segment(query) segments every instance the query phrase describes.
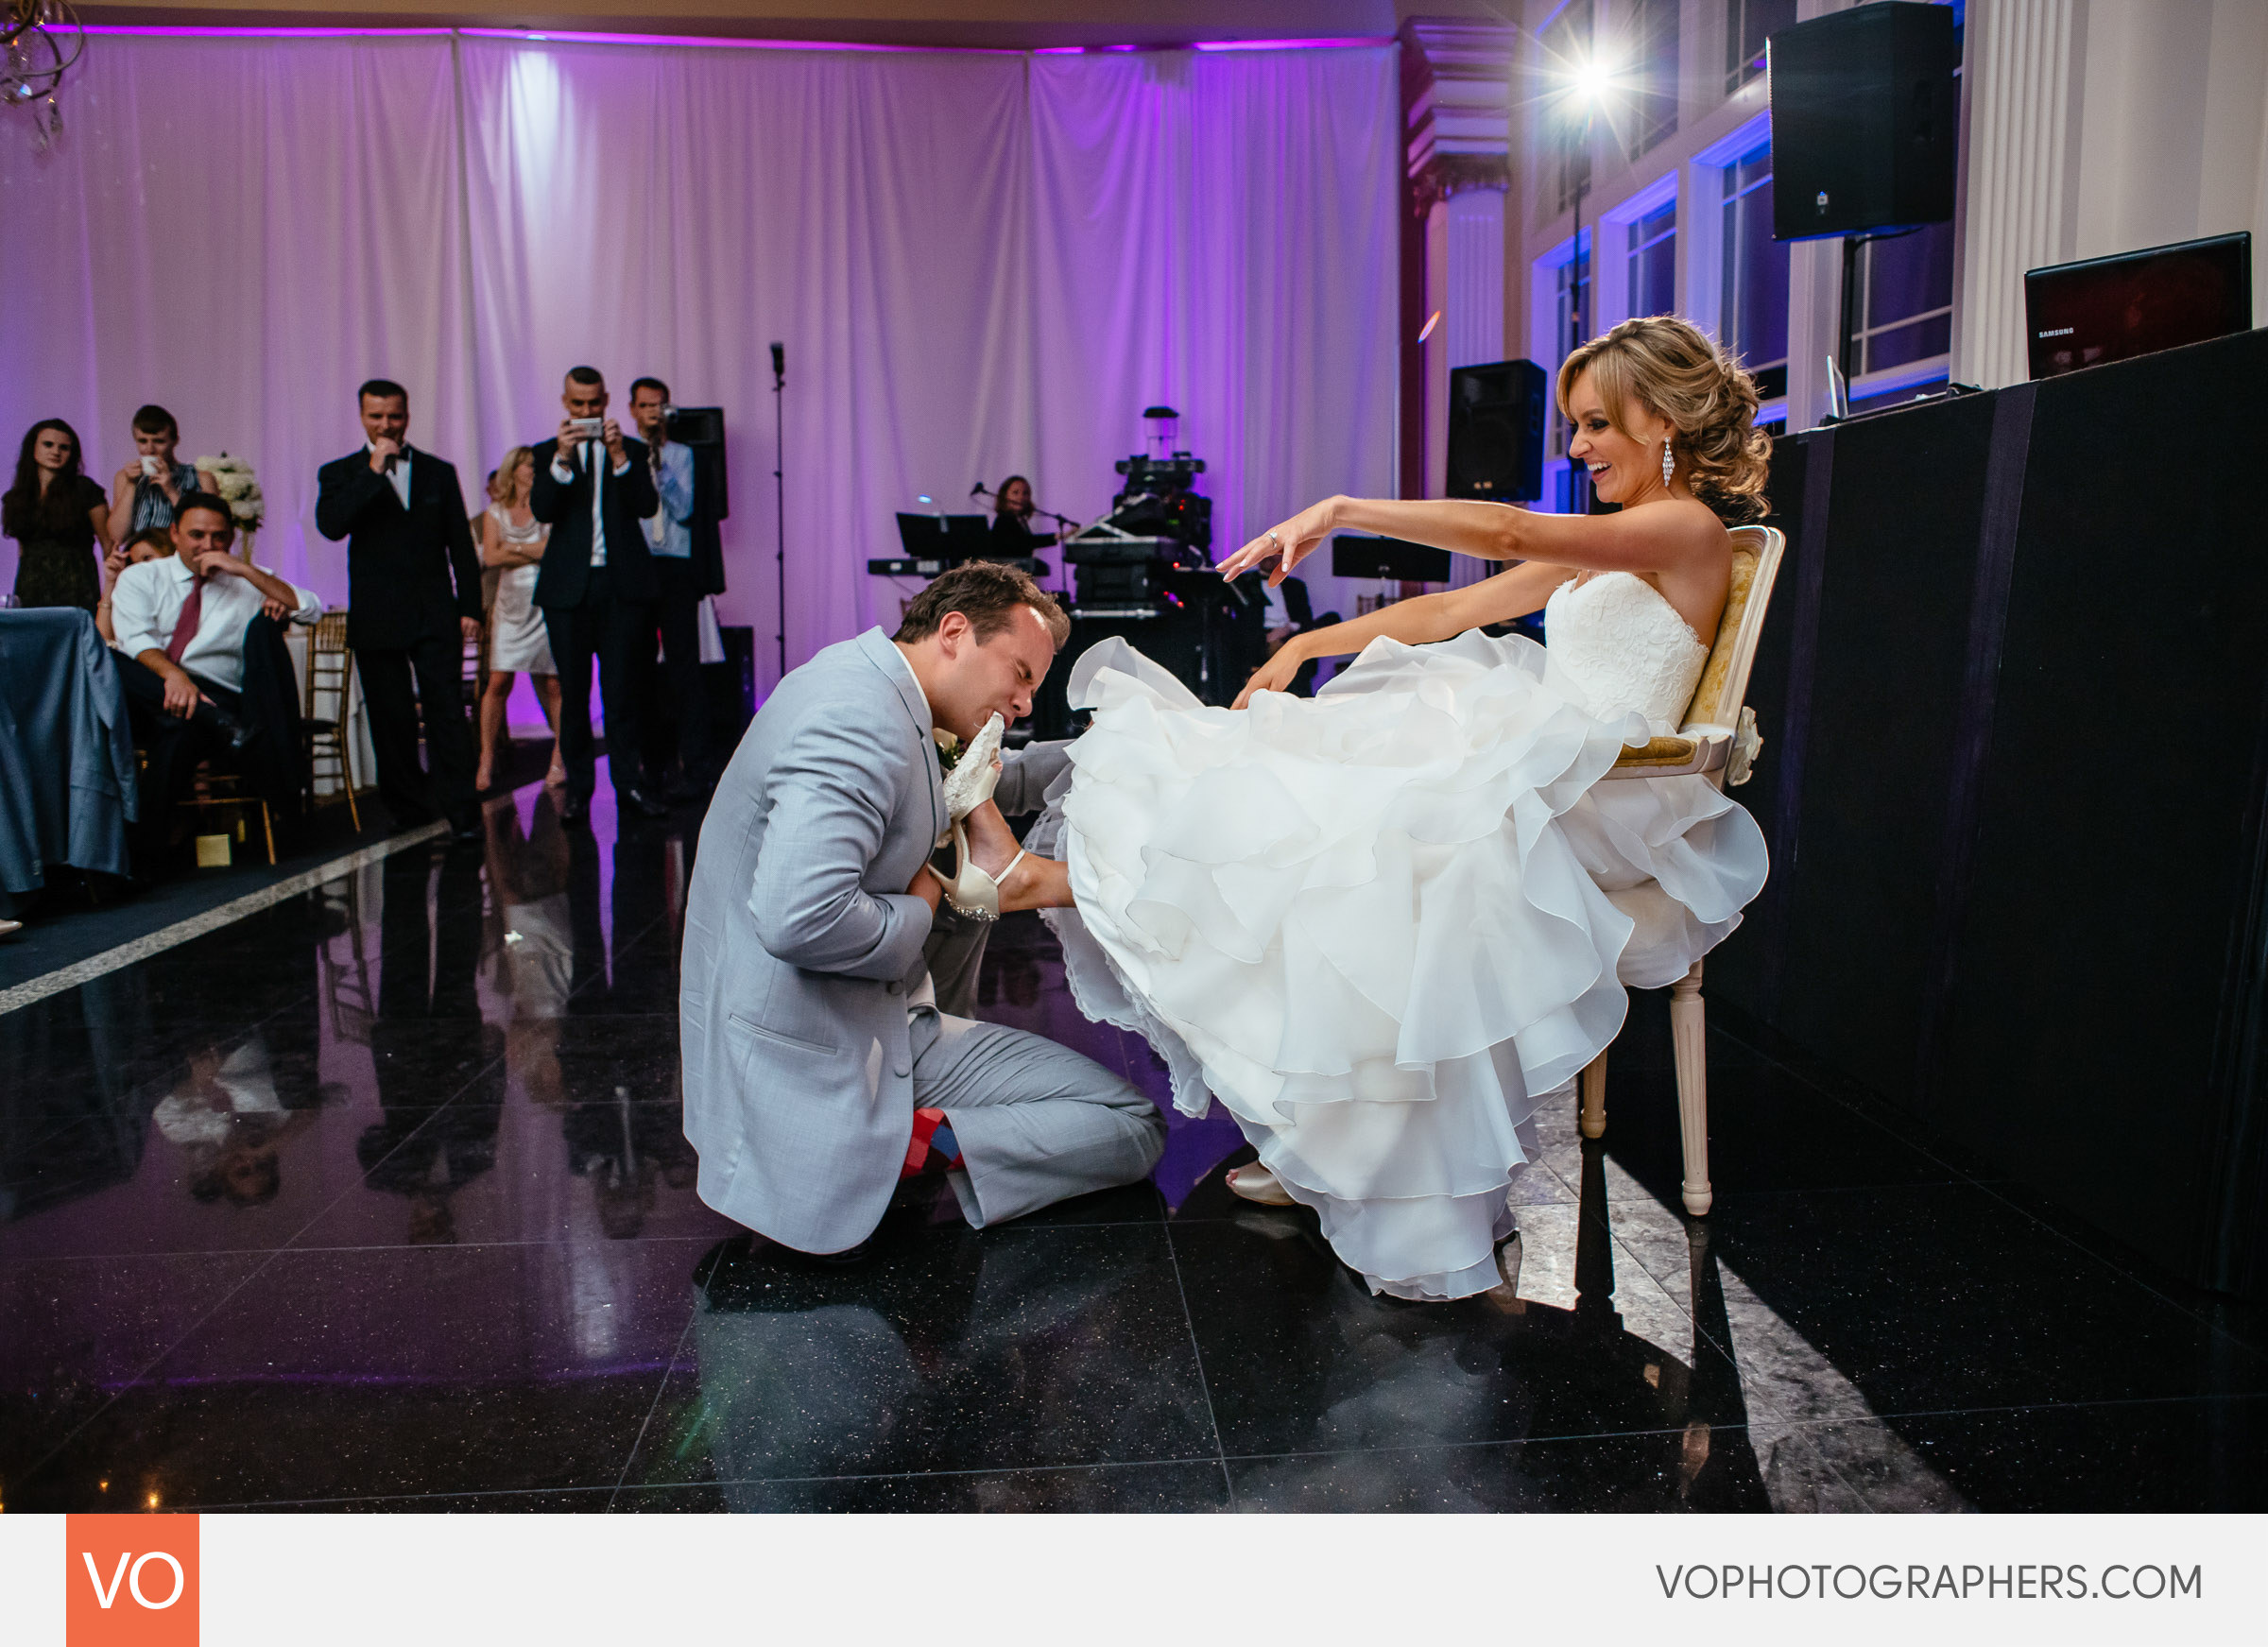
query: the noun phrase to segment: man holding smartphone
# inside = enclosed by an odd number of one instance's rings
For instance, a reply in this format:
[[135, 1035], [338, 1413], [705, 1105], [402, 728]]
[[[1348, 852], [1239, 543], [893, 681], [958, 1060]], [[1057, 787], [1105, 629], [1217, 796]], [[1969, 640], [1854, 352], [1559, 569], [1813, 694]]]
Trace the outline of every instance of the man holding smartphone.
[[617, 812], [658, 818], [669, 811], [650, 782], [642, 782], [642, 679], [651, 673], [657, 580], [643, 523], [661, 507], [644, 442], [626, 437], [607, 412], [609, 398], [602, 373], [581, 365], [567, 373], [562, 398], [566, 414], [556, 436], [534, 449], [535, 477], [529, 505], [536, 519], [552, 526], [533, 598], [542, 611], [561, 690], [558, 745], [568, 776], [561, 820], [582, 821], [595, 783], [595, 754], [588, 707], [593, 661], [598, 669]]

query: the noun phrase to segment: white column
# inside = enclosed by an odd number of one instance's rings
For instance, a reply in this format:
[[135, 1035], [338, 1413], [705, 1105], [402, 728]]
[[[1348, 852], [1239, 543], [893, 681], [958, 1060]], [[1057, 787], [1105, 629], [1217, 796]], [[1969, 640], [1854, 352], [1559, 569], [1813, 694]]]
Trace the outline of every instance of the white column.
[[1994, 0], [1971, 8], [1967, 21], [1963, 91], [1964, 155], [1962, 219], [1952, 342], [1951, 378], [1989, 388], [2025, 381], [2028, 376], [2021, 279], [2028, 268], [2066, 261], [2075, 256], [2086, 12], [2074, 0]]
[[1424, 348], [1426, 396], [1427, 495], [1445, 495], [1449, 372], [1456, 367], [1489, 363], [1503, 359], [1504, 280], [1504, 191], [1495, 187], [1466, 189], [1434, 204], [1429, 214], [1427, 236], [1428, 315], [1438, 311], [1442, 317]]
[[1440, 316], [1419, 354], [1424, 400], [1418, 424], [1422, 431], [1425, 495], [1441, 496], [1445, 489], [1450, 369], [1504, 358], [1506, 195], [1509, 169], [1511, 56], [1517, 33], [1500, 25], [1420, 17], [1404, 26], [1407, 162], [1418, 200], [1424, 204], [1424, 315]]

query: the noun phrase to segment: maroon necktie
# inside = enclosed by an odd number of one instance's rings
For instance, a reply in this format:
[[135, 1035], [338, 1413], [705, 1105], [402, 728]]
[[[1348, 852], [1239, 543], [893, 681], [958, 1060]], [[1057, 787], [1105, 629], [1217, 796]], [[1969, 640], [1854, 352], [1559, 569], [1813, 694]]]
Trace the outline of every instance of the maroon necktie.
[[201, 617], [202, 577], [193, 580], [193, 586], [180, 612], [166, 648], [168, 658], [178, 663], [198, 631]]

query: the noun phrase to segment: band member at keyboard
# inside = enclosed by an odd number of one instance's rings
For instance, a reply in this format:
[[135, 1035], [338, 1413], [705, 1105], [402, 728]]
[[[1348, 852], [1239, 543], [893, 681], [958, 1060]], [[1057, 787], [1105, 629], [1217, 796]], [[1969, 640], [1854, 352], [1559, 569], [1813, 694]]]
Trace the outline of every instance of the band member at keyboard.
[[1058, 535], [1036, 533], [1031, 527], [1036, 511], [1031, 485], [1026, 477], [1013, 474], [1003, 481], [995, 495], [995, 515], [990, 529], [990, 554], [999, 558], [1022, 558], [1035, 557], [1040, 547], [1055, 545]]

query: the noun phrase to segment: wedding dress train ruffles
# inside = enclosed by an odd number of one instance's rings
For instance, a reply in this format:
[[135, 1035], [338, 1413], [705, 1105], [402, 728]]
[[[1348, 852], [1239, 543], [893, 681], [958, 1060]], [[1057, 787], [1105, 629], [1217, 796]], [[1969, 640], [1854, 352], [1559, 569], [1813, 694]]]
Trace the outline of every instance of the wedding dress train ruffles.
[[1624, 746], [1675, 729], [1708, 652], [1651, 584], [1619, 572], [1563, 586], [1546, 608], [1550, 646], [1473, 633], [1426, 647], [1377, 640], [1313, 700], [1263, 693], [1246, 712], [1202, 706], [1173, 676], [1115, 639], [1086, 651], [1070, 675], [1071, 703], [1094, 710], [1092, 728], [1074, 745], [1059, 842], [1078, 907], [1051, 913], [1075, 1000], [1087, 1016], [1141, 1032], [1168, 1063], [1176, 1107], [1194, 1115], [1223, 1102], [1286, 1191], [1315, 1210], [1335, 1251], [1378, 1291], [1414, 1299], [1463, 1296], [1497, 1284], [1493, 1245], [1513, 1228], [1506, 1190], [1538, 1148], [1533, 1114], [1612, 1041], [1626, 1013], [1625, 987], [1669, 985], [1732, 930], [1766, 878], [1765, 843], [1750, 816], [1701, 777], [1601, 781]]

